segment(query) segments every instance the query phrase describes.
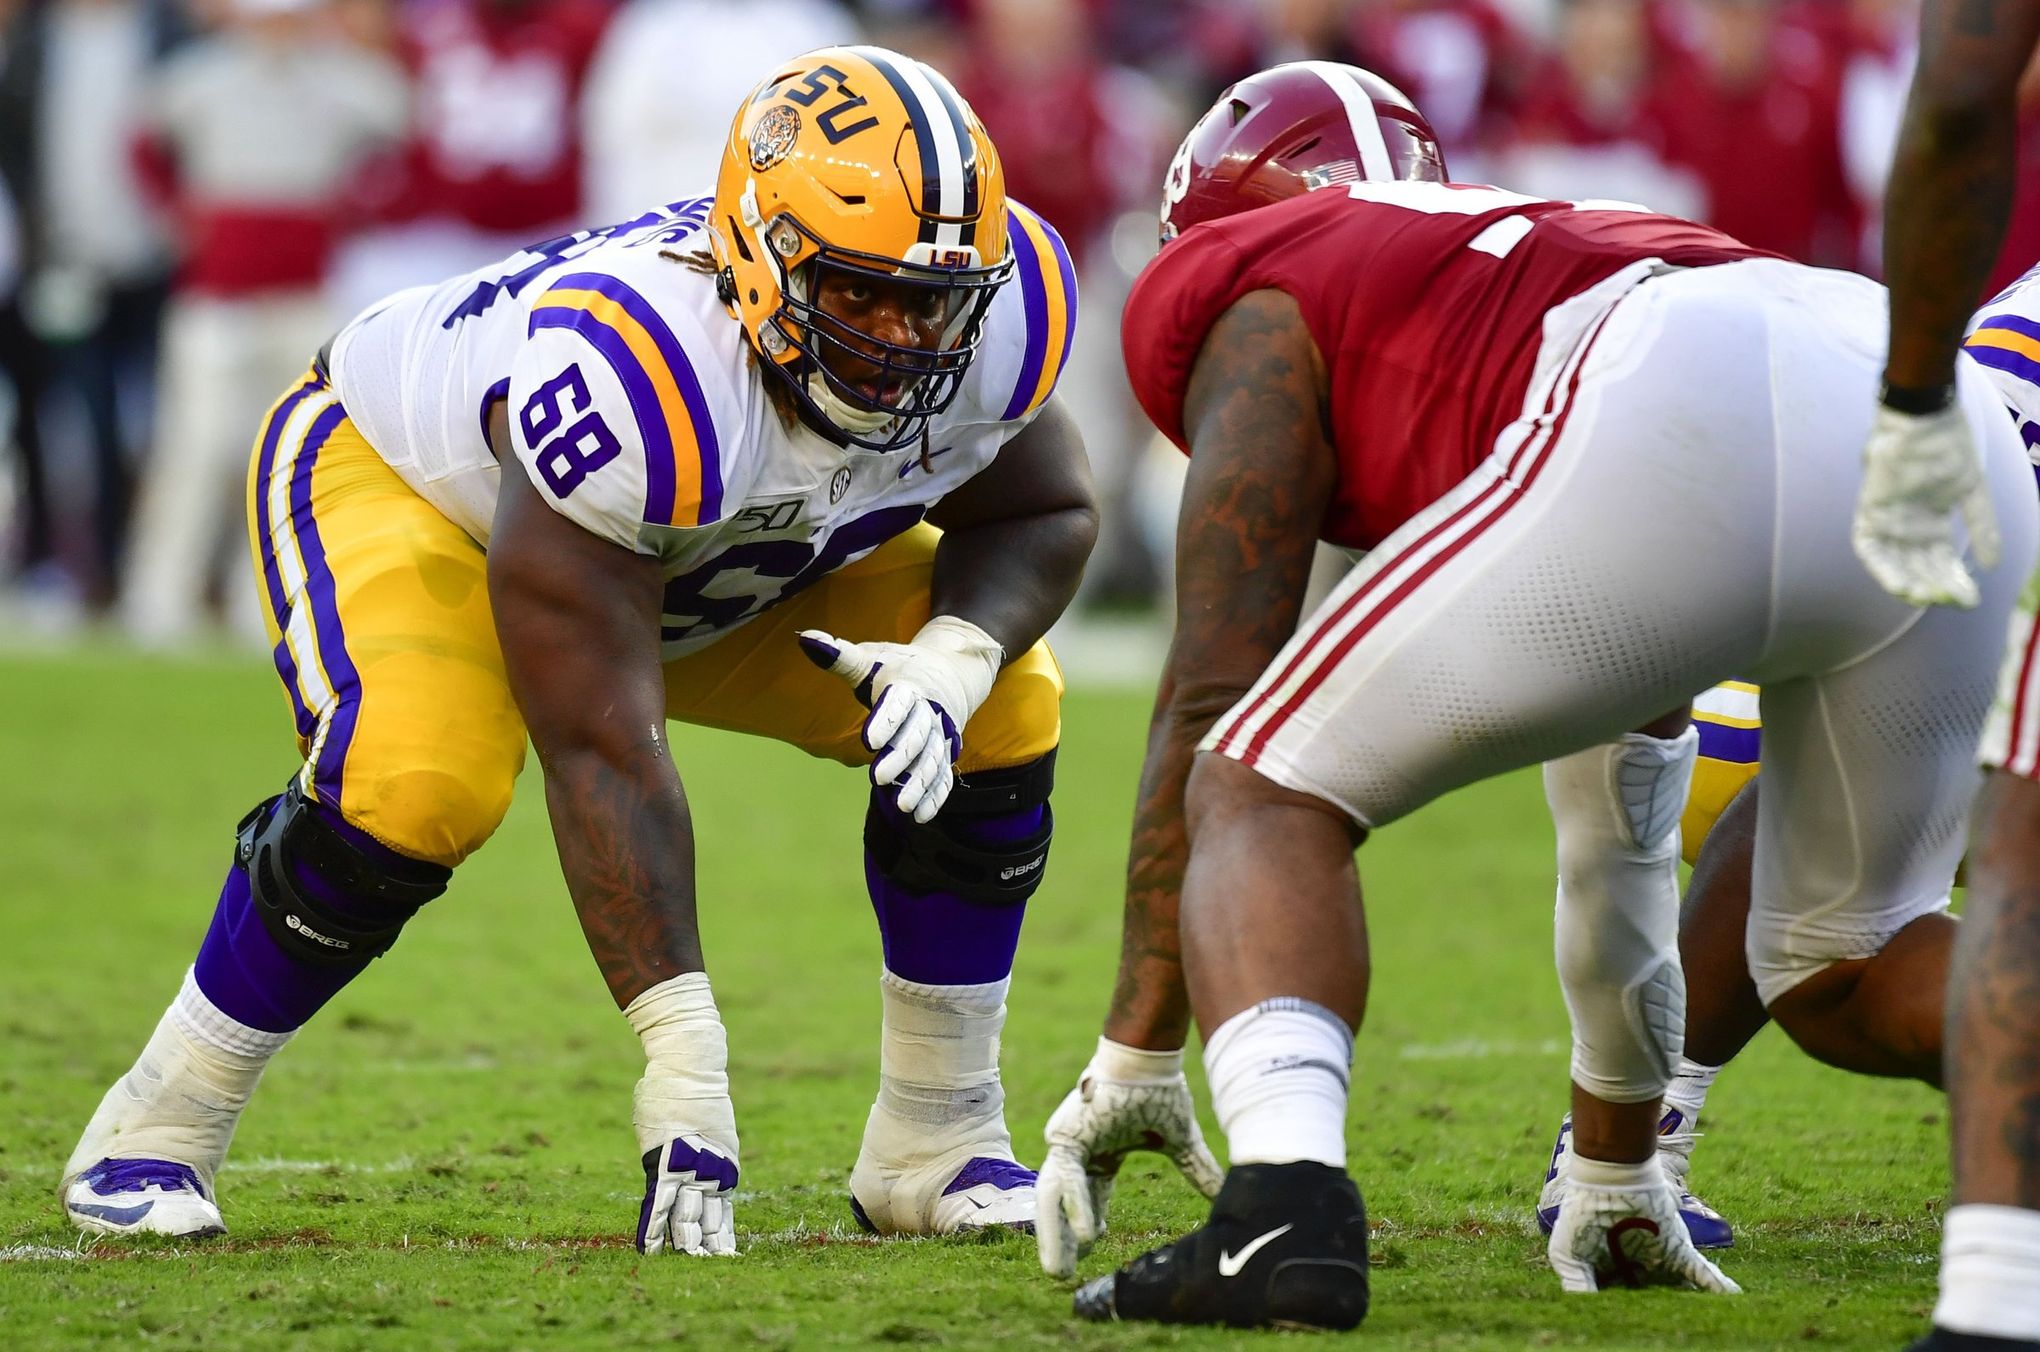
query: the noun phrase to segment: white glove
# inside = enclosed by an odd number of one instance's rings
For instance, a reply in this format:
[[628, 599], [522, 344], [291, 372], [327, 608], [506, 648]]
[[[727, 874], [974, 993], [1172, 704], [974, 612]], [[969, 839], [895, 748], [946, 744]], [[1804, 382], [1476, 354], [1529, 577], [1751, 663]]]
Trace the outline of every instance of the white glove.
[[700, 1256], [736, 1256], [732, 1196], [739, 1178], [733, 1147], [727, 1156], [721, 1147], [699, 1134], [689, 1133], [645, 1153], [646, 1190], [636, 1238], [637, 1249], [650, 1256], [666, 1250]]
[[1639, 1164], [1618, 1164], [1573, 1155], [1564, 1199], [1547, 1247], [1547, 1258], [1568, 1293], [1586, 1293], [1619, 1286], [1671, 1285], [1729, 1294], [1739, 1294], [1741, 1288], [1695, 1248], [1679, 1215], [1676, 1193], [1656, 1157]]
[[644, 1043], [649, 1063], [633, 1094], [633, 1122], [647, 1182], [636, 1237], [637, 1248], [648, 1255], [668, 1250], [698, 1255], [735, 1256], [733, 1196], [738, 1180], [739, 1145], [727, 1080], [727, 1040], [704, 973], [690, 973], [670, 979], [642, 993], [624, 1012]]
[[1958, 511], [1967, 526], [1971, 551], [1980, 567], [1993, 568], [1999, 556], [1999, 536], [1990, 494], [1973, 435], [1958, 401], [1935, 413], [1914, 416], [1880, 404], [1865, 451], [1865, 466], [1852, 528], [1852, 545], [1861, 562], [1885, 591], [1912, 605], [1947, 604], [1966, 609], [1977, 605], [1980, 593], [1955, 543], [1952, 513]]
[[1003, 648], [978, 626], [952, 615], [931, 618], [908, 644], [850, 642], [818, 630], [801, 631], [798, 642], [812, 662], [851, 683], [859, 700], [871, 710], [862, 730], [864, 744], [875, 756], [870, 772], [874, 785], [894, 788], [893, 806], [920, 824], [937, 815], [954, 784], [954, 764], [961, 751], [961, 730], [989, 694], [1003, 662]]
[[1148, 1149], [1167, 1155], [1206, 1198], [1215, 1197], [1225, 1177], [1202, 1136], [1189, 1086], [1182, 1070], [1183, 1050], [1157, 1052], [1128, 1047], [1101, 1037], [1096, 1054], [1046, 1126], [1049, 1151], [1036, 1181], [1036, 1236], [1040, 1262], [1047, 1273], [1065, 1279], [1073, 1277], [1077, 1261], [1105, 1231], [1106, 1213], [1118, 1172], [1128, 1152]]

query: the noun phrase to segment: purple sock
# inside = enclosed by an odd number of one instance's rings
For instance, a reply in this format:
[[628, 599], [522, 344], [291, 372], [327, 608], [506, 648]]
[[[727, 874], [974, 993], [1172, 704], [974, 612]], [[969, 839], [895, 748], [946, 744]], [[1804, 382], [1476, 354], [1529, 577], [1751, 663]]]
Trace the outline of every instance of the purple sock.
[[[931, 985], [973, 985], [999, 981], [1010, 975], [1025, 911], [1025, 903], [993, 904], [971, 901], [946, 891], [914, 892], [885, 876], [868, 848], [865, 867], [868, 890], [879, 925], [886, 969], [904, 980]], [[1040, 832], [1047, 808], [1037, 805], [1005, 814], [965, 819], [950, 829], [981, 845], [1005, 845], [1024, 841]], [[881, 798], [878, 809], [893, 830], [926, 830], [910, 823]]]
[[[287, 1032], [299, 1027], [372, 961], [308, 963], [286, 952], [271, 935], [256, 909], [246, 872], [237, 862], [228, 873], [211, 924], [194, 963], [197, 986], [221, 1011], [240, 1022], [264, 1031]], [[345, 895], [320, 876], [298, 868], [293, 877], [300, 889], [344, 914], [373, 924], [409, 917], [409, 909]], [[397, 853], [342, 821], [338, 814], [320, 805], [311, 810], [372, 860], [397, 872], [413, 874], [425, 865]]]

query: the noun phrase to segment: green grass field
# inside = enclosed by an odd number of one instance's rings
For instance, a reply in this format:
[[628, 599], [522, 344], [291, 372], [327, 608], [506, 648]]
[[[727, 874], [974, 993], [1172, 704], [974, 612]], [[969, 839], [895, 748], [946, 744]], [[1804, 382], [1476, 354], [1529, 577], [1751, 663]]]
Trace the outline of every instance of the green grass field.
[[[128, 1064], [172, 994], [203, 930], [239, 814], [283, 782], [292, 756], [280, 694], [259, 664], [145, 663], [115, 652], [0, 658], [0, 1348], [802, 1348], [908, 1344], [1061, 1348], [1250, 1345], [1242, 1334], [1074, 1324], [1066, 1290], [1039, 1272], [1031, 1240], [868, 1242], [850, 1226], [844, 1188], [876, 1077], [878, 942], [860, 884], [861, 778], [778, 747], [683, 730], [676, 734], [698, 821], [705, 940], [730, 1036], [743, 1161], [738, 1260], [642, 1259], [628, 1246], [641, 1184], [627, 1116], [640, 1053], [583, 950], [553, 855], [534, 771], [507, 825], [382, 960], [279, 1057], [244, 1121], [219, 1187], [232, 1235], [203, 1245], [79, 1248], [54, 1203], [55, 1175], [101, 1092]], [[1740, 1300], [1659, 1291], [1562, 1298], [1527, 1217], [1565, 1092], [1564, 1017], [1551, 968], [1549, 830], [1534, 774], [1467, 790], [1386, 832], [1362, 852], [1377, 957], [1372, 1014], [1358, 1041], [1351, 1157], [1375, 1223], [1374, 1312], [1358, 1337], [1393, 1348], [1900, 1346], [1926, 1325], [1945, 1182], [1943, 1102], [1924, 1088], [1854, 1079], [1813, 1065], [1770, 1031], [1715, 1089], [1694, 1181], [1740, 1228], [1726, 1266], [1749, 1290]], [[1116, 952], [1118, 889], [1147, 704], [1145, 692], [1096, 691], [1069, 700], [1054, 859], [1026, 926], [1003, 1056], [1011, 1122], [1023, 1159], [1092, 1047]], [[1201, 1206], [1160, 1163], [1132, 1166], [1090, 1276], [1197, 1222]]]

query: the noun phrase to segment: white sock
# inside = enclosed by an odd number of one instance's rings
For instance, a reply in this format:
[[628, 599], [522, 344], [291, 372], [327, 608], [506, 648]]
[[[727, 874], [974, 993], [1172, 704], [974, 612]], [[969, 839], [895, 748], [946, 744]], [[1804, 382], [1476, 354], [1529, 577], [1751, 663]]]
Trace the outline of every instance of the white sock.
[[1009, 978], [985, 984], [948, 986], [909, 982], [887, 970], [881, 975], [883, 1018], [877, 1110], [900, 1123], [915, 1125], [917, 1137], [981, 1136], [993, 1131], [1011, 1153], [1003, 1124], [1003, 1092], [998, 1063]]
[[1999, 1205], [1967, 1204], [1952, 1207], [1945, 1218], [1939, 1297], [1932, 1320], [1937, 1326], [1953, 1332], [2010, 1339], [2040, 1340], [2040, 1211]]
[[1278, 997], [1260, 1003], [1224, 1022], [1205, 1043], [1204, 1060], [1216, 1111], [1228, 1141], [1232, 1164], [1313, 1161], [1344, 1169], [1346, 1161], [1345, 1124], [1352, 1054], [1352, 1033], [1339, 1017], [1321, 1005], [1295, 997]]
[[231, 1017], [214, 1005], [196, 982], [195, 969], [188, 969], [178, 995], [170, 1007], [169, 1016], [186, 1036], [215, 1050], [265, 1061], [293, 1037], [295, 1031], [273, 1032], [254, 1028]]
[[1679, 1110], [1684, 1120], [1679, 1129], [1682, 1133], [1694, 1132], [1709, 1090], [1721, 1068], [1717, 1066], [1706, 1066], [1681, 1056], [1673, 1079], [1664, 1094], [1665, 1107]]

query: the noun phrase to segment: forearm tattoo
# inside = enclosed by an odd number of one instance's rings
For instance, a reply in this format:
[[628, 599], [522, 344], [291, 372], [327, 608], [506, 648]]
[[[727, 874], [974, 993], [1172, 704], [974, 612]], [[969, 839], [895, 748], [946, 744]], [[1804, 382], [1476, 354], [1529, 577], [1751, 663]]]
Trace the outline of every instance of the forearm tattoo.
[[1335, 469], [1323, 423], [1321, 381], [1314, 350], [1292, 300], [1275, 293], [1254, 293], [1230, 309], [1208, 336], [1185, 405], [1194, 451], [1178, 532], [1178, 623], [1151, 728], [1131, 843], [1120, 965], [1106, 1035], [1179, 1046], [1189, 1024], [1178, 928], [1179, 900], [1189, 853], [1184, 794], [1197, 744], [1283, 647], [1295, 629]]

